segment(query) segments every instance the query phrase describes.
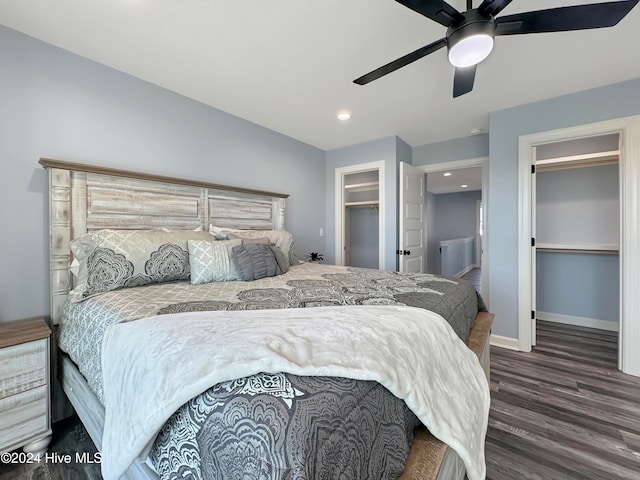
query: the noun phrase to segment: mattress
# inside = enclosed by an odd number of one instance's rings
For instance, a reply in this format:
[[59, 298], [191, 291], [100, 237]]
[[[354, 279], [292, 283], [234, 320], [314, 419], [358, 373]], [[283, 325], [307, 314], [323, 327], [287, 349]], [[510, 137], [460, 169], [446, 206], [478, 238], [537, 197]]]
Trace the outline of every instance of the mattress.
[[[252, 471], [256, 478], [374, 478], [397, 478], [402, 471], [418, 421], [405, 404], [375, 382], [329, 377], [302, 377], [283, 373], [254, 375], [215, 385], [183, 405], [162, 428], [150, 452], [151, 461], [163, 478], [235, 478], [243, 472]], [[427, 274], [412, 274], [304, 263], [291, 267], [286, 274], [250, 282], [222, 282], [197, 285], [179, 282], [116, 290], [67, 305], [60, 331], [59, 344], [78, 366], [98, 398], [103, 403], [101, 356], [102, 340], [109, 325], [161, 314], [211, 310], [255, 310], [346, 305], [405, 305], [428, 309], [442, 315], [464, 342], [478, 311], [485, 308], [474, 288], [464, 281]]]

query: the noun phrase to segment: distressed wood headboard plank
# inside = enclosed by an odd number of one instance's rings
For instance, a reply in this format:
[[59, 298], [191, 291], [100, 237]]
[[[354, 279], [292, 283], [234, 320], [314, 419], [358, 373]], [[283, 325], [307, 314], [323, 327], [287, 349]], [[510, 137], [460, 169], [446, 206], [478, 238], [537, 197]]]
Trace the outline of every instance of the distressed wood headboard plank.
[[49, 191], [50, 212], [49, 216], [50, 224], [50, 305], [52, 322], [60, 317], [63, 305], [71, 285], [71, 279], [69, 271], [70, 257], [71, 225], [71, 184], [69, 172], [57, 169], [50, 169], [49, 178], [50, 182]]
[[140, 180], [131, 181], [121, 177], [112, 177], [88, 173], [81, 188], [79, 183], [73, 183], [74, 187], [78, 186], [80, 190], [86, 191], [86, 231], [108, 228], [127, 229], [162, 228], [193, 229], [203, 225], [205, 214], [202, 188], [179, 185], [160, 184], [152, 181]]
[[72, 286], [70, 267], [72, 256], [70, 248], [71, 241], [87, 232], [103, 229], [134, 229], [138, 230], [163, 228], [181, 230], [208, 229], [211, 224], [221, 227], [247, 229], [284, 229], [285, 205], [288, 195], [209, 183], [48, 159], [41, 159], [39, 163], [49, 171], [51, 315], [53, 324], [59, 324], [64, 303]]

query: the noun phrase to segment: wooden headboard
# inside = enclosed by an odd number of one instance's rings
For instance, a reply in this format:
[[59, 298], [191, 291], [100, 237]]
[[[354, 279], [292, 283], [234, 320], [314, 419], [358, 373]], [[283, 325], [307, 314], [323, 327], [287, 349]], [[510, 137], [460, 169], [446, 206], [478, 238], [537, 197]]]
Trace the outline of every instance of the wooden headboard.
[[59, 324], [62, 308], [72, 284], [70, 268], [71, 258], [70, 242], [86, 232], [103, 229], [155, 229], [159, 228], [192, 230], [198, 228], [208, 230], [210, 224], [222, 227], [263, 230], [284, 228], [286, 194], [241, 188], [170, 177], [68, 162], [43, 158], [38, 162], [49, 171], [51, 320], [53, 324]]

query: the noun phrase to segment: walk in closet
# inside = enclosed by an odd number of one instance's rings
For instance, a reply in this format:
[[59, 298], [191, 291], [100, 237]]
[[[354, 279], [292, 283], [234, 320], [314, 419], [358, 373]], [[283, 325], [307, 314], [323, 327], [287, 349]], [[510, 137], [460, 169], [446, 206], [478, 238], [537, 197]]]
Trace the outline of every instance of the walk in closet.
[[620, 234], [619, 144], [618, 134], [613, 134], [535, 146], [535, 227], [534, 232], [536, 252], [535, 273], [535, 307], [537, 319], [617, 331], [619, 324], [620, 280], [619, 252]]

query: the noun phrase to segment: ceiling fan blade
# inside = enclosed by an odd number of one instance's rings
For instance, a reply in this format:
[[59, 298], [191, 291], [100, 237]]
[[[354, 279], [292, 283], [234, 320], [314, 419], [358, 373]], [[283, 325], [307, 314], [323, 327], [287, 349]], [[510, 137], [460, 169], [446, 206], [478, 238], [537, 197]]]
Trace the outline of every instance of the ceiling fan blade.
[[527, 12], [496, 18], [496, 35], [509, 35], [578, 30], [610, 27], [615, 25], [627, 15], [633, 7], [637, 5], [640, 0], [627, 0], [595, 4], [571, 6], [544, 10]]
[[485, 15], [490, 15], [494, 17], [499, 14], [502, 10], [512, 2], [512, 0], [484, 0], [478, 8], [479, 12]]
[[459, 67], [455, 69], [453, 95], [454, 98], [461, 96], [472, 91], [475, 78], [477, 64], [472, 66], [463, 68]]
[[462, 14], [443, 0], [395, 0], [399, 3], [446, 27], [448, 27], [457, 20], [462, 20], [463, 18]]
[[409, 64], [425, 56], [438, 50], [446, 45], [446, 39], [443, 38], [439, 40], [408, 54], [370, 72], [355, 80], [353, 82], [360, 85], [364, 85], [383, 76]]

